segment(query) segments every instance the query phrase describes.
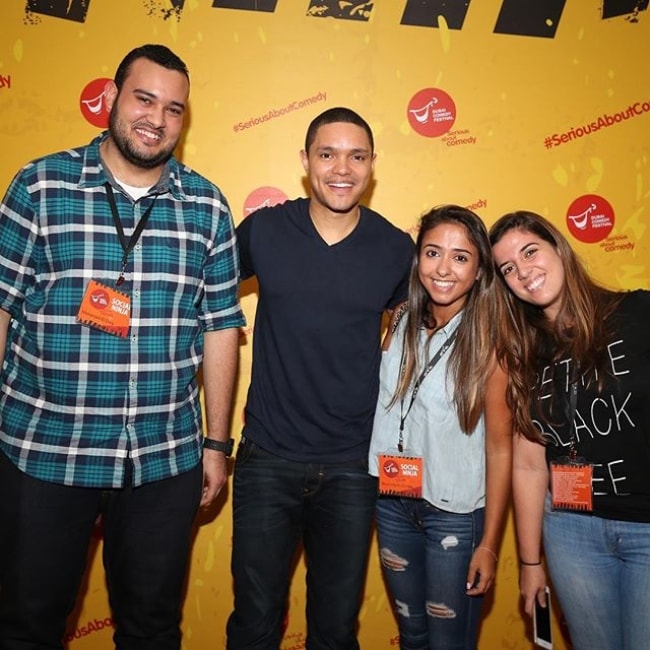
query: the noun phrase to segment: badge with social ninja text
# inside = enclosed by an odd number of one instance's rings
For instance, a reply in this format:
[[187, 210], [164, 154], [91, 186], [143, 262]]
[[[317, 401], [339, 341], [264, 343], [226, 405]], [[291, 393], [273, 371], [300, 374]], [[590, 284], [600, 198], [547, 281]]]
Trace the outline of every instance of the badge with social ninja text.
[[411, 498], [422, 498], [422, 490], [423, 458], [415, 456], [392, 454], [379, 454], [379, 493], [383, 495]]
[[123, 338], [127, 337], [130, 323], [130, 300], [129, 296], [95, 280], [91, 280], [89, 283], [78, 311], [77, 320], [83, 324]]

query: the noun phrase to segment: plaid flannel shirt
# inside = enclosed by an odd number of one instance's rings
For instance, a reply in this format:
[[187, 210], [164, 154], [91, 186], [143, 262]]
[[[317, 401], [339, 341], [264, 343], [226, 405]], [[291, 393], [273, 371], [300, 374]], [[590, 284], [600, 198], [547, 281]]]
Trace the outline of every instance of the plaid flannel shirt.
[[[191, 469], [200, 461], [202, 425], [197, 372], [202, 360], [203, 332], [242, 326], [244, 321], [238, 300], [238, 263], [232, 218], [225, 198], [213, 184], [172, 158], [167, 164], [157, 185], [136, 203], [121, 190], [102, 163], [99, 152], [104, 133], [87, 146], [48, 156], [28, 164], [15, 176], [0, 207], [0, 307], [11, 314], [0, 389], [0, 448], [21, 470], [38, 479], [69, 485], [107, 488], [123, 486], [126, 466], [132, 462], [133, 485], [159, 480]], [[90, 279], [114, 286], [121, 269], [123, 253], [107, 199], [105, 182], [111, 183], [127, 240], [145, 209], [154, 201], [149, 220], [127, 262], [123, 289], [131, 299], [130, 328], [126, 339], [80, 324], [75, 317]]]

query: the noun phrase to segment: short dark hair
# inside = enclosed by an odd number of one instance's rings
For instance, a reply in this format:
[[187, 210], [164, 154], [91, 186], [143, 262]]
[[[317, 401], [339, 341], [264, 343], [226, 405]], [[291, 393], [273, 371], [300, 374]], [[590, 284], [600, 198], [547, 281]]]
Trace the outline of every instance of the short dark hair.
[[351, 109], [344, 107], [334, 107], [323, 112], [312, 120], [308, 128], [305, 141], [305, 152], [308, 153], [310, 147], [314, 142], [318, 129], [322, 126], [328, 124], [341, 122], [354, 124], [364, 129], [369, 137], [371, 153], [374, 153], [374, 140], [372, 131], [369, 125], [361, 116]]
[[114, 81], [119, 91], [128, 75], [132, 64], [136, 59], [145, 58], [169, 70], [175, 70], [185, 75], [189, 83], [189, 72], [185, 63], [166, 46], [158, 44], [147, 44], [138, 47], [130, 51], [123, 59], [119, 65], [115, 74]]

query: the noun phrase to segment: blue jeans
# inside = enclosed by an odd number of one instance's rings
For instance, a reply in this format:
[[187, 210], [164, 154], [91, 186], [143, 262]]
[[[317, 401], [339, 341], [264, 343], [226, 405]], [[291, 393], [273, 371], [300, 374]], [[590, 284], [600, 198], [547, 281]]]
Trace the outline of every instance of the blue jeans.
[[589, 515], [562, 511], [552, 511], [547, 500], [544, 518], [544, 545], [546, 560], [553, 586], [568, 626], [574, 650], [637, 650], [650, 647], [650, 524], [610, 520]]
[[443, 511], [422, 499], [405, 499], [381, 496], [377, 503], [377, 525], [382, 566], [397, 616], [401, 650], [472, 650], [476, 648], [483, 597], [471, 597], [466, 594], [467, 574], [471, 557], [482, 536], [484, 521], [484, 510], [480, 509], [468, 514], [459, 514]]
[[359, 646], [356, 638], [357, 620], [365, 578], [370, 536], [376, 498], [376, 479], [368, 475], [366, 460], [340, 464], [317, 464], [294, 462], [273, 455], [244, 438], [238, 449], [233, 481], [233, 540], [232, 571], [234, 579], [235, 606], [227, 624], [227, 649], [232, 650], [279, 650], [282, 636], [293, 563], [299, 543], [302, 538], [307, 564], [307, 650], [357, 650]]
[[180, 621], [187, 565], [192, 537], [192, 525], [202, 491], [202, 465], [178, 476], [134, 488], [111, 490], [65, 486], [38, 480], [22, 472], [0, 451], [0, 649], [5, 650], [62, 649], [66, 620], [73, 608], [86, 563], [88, 550], [97, 514], [102, 513], [104, 538], [103, 557], [115, 627], [114, 643], [121, 650], [178, 650], [181, 645]]

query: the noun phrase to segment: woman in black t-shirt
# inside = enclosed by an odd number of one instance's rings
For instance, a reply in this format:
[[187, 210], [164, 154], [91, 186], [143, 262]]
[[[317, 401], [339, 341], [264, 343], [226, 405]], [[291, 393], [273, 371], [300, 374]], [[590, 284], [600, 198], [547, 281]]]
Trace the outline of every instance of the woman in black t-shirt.
[[544, 605], [546, 580], [541, 554], [542, 536], [545, 560], [568, 626], [574, 650], [638, 650], [647, 646], [650, 633], [650, 469], [650, 292], [614, 292], [600, 287], [591, 279], [564, 236], [548, 220], [529, 212], [517, 212], [500, 217], [489, 232], [496, 266], [504, 283], [503, 341], [500, 353], [509, 370], [508, 400], [515, 420], [513, 490], [520, 565], [520, 586], [526, 612], [531, 615], [536, 599]]

